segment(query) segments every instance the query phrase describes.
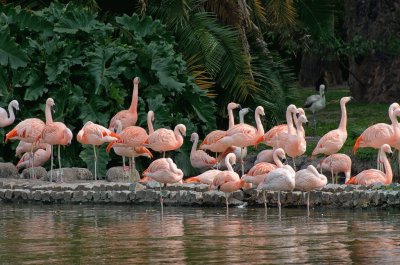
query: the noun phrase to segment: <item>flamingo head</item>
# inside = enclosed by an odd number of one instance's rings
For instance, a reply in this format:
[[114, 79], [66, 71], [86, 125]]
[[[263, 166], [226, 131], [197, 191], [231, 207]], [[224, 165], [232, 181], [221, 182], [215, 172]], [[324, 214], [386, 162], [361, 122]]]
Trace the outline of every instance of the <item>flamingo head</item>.
[[352, 97], [348, 96], [349, 97], [343, 97], [341, 98], [340, 103], [341, 105], [344, 104], [348, 103], [351, 99], [352, 101]]
[[195, 132], [194, 131], [191, 135], [191, 139], [190, 139], [192, 142], [198, 140], [198, 136], [199, 137], [197, 133]]
[[134, 85], [138, 85], [140, 82], [140, 81], [139, 77], [135, 77], [133, 81]]
[[227, 108], [228, 110], [232, 110], [237, 108], [241, 108], [241, 105], [233, 102], [232, 102], [228, 104]]
[[255, 111], [255, 114], [258, 115], [263, 115], [264, 116], [265, 115], [264, 108], [262, 106], [258, 106]]
[[10, 106], [12, 106], [15, 110], [19, 110], [19, 104], [17, 100], [13, 100], [10, 102]]
[[46, 101], [46, 105], [50, 106], [50, 107], [54, 113], [54, 108], [55, 104], [54, 100], [52, 98], [48, 98]]
[[80, 130], [77, 135], [76, 137], [78, 142], [84, 144], [84, 130]]

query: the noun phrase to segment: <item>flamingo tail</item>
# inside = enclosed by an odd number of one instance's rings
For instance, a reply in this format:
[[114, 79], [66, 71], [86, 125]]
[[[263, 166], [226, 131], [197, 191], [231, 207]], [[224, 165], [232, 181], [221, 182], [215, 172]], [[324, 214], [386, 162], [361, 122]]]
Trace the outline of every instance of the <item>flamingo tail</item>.
[[353, 185], [358, 184], [356, 182], [356, 178], [355, 177], [351, 177], [345, 184], [347, 185], [351, 184], [355, 184]]
[[5, 142], [6, 144], [8, 140], [13, 138], [14, 137], [18, 135], [17, 133], [17, 129], [14, 128], [14, 129], [10, 131], [10, 132], [6, 134]]
[[199, 177], [191, 177], [187, 179], [183, 182], [188, 183], [200, 183], [199, 179], [197, 178]]

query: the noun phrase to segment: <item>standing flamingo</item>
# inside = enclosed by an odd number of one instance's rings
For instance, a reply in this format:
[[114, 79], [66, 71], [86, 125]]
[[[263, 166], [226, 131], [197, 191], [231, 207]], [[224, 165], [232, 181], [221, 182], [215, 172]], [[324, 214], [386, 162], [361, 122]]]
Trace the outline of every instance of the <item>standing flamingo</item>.
[[[342, 97], [340, 101], [341, 111], [341, 118], [340, 123], [338, 129], [332, 130], [325, 134], [318, 142], [315, 148], [312, 153], [311, 160], [315, 156], [319, 154], [331, 155], [337, 153], [341, 149], [345, 142], [347, 138], [347, 130], [346, 128], [347, 120], [346, 103], [350, 101], [352, 97]], [[331, 167], [331, 174], [333, 179], [333, 172]]]
[[134, 88], [133, 91], [131, 104], [129, 109], [120, 111], [116, 114], [113, 117], [110, 122], [109, 127], [110, 130], [116, 130], [116, 120], [120, 120], [122, 124], [122, 129], [124, 129], [129, 126], [133, 126], [136, 124], [138, 115], [137, 113], [138, 99], [138, 90], [139, 78], [135, 77], [133, 81]]
[[[384, 144], [388, 144], [395, 147], [399, 141], [400, 137], [400, 126], [397, 117], [400, 116], [400, 105], [397, 103], [392, 103], [388, 110], [388, 115], [392, 123], [391, 125], [383, 123], [374, 124], [366, 129], [364, 131], [357, 139], [353, 148], [354, 155], [356, 153], [359, 147], [371, 147], [380, 150], [380, 147]], [[379, 160], [379, 153], [377, 158]]]
[[44, 128], [40, 136], [38, 137], [37, 142], [41, 142], [45, 143], [50, 144], [51, 148], [51, 157], [50, 182], [52, 182], [53, 164], [53, 145], [58, 145], [58, 159], [60, 171], [60, 180], [62, 183], [62, 176], [63, 174], [61, 168], [60, 144], [64, 146], [71, 143], [73, 135], [70, 129], [66, 127], [65, 123], [59, 122], [53, 122], [51, 111], [51, 107], [55, 105], [53, 98], [48, 98], [46, 102], [46, 108], [45, 113], [46, 119], [46, 123]]
[[149, 134], [148, 139], [145, 144], [146, 147], [150, 148], [155, 151], [163, 152], [163, 157], [165, 157], [165, 152], [175, 150], [181, 147], [183, 143], [184, 139], [183, 138], [186, 134], [186, 128], [184, 124], [179, 124], [175, 126], [173, 131], [169, 129], [161, 128], [156, 130], [152, 133]]
[[[351, 169], [352, 163], [351, 159], [348, 155], [340, 153], [335, 153], [337, 154], [331, 155], [320, 161], [321, 162], [317, 164], [317, 169], [320, 168], [325, 170], [330, 171], [332, 166], [332, 172], [334, 173], [335, 177], [336, 178], [332, 179], [332, 183], [338, 183], [338, 173], [343, 172], [345, 175], [345, 183], [350, 179], [351, 173]], [[334, 155], [334, 160], [333, 158]]]
[[[282, 167], [279, 167], [271, 171], [265, 178], [263, 182], [258, 185], [257, 190], [265, 190], [278, 191], [278, 199], [279, 215], [281, 218], [281, 212], [280, 191], [293, 191], [295, 184], [295, 172], [291, 166], [287, 165], [283, 165]], [[266, 204], [265, 200], [265, 207], [267, 210]]]
[[8, 117], [6, 109], [0, 108], [0, 128], [5, 127], [10, 125], [15, 121], [15, 117], [14, 110], [19, 110], [19, 104], [17, 100], [13, 100], [9, 103], [8, 108], [9, 115]]
[[238, 174], [233, 170], [232, 165], [236, 162], [236, 158], [235, 154], [231, 153], [225, 157], [225, 162], [227, 166], [228, 170], [222, 171], [217, 175], [215, 177], [212, 185], [222, 192], [225, 192], [226, 205], [227, 211], [229, 208], [229, 203], [228, 201], [230, 193], [231, 193], [242, 188], [245, 183], [244, 180], [241, 180]]
[[[281, 148], [277, 148], [279, 149], [274, 150], [273, 157], [274, 164], [266, 162], [262, 162], [258, 163], [251, 168], [247, 174], [240, 177], [248, 183], [251, 183], [257, 186], [262, 182], [263, 182], [268, 173], [275, 169], [279, 167], [283, 167], [283, 165], [280, 159], [286, 158], [284, 150]], [[264, 195], [265, 197], [265, 192]]]
[[305, 169], [300, 170], [295, 173], [295, 190], [299, 190], [305, 192], [307, 192], [307, 216], [309, 216], [309, 203], [310, 191], [324, 187], [327, 183], [327, 178], [323, 175], [318, 173], [317, 169], [312, 165], [310, 165]]
[[176, 165], [171, 158], [159, 158], [161, 159], [154, 160], [149, 166], [142, 174], [144, 177], [148, 177], [160, 183], [160, 201], [162, 212], [163, 210], [163, 205], [162, 184], [170, 184], [174, 183], [181, 182], [183, 177], [183, 173], [182, 170], [178, 169]]
[[325, 108], [326, 104], [325, 93], [325, 85], [321, 84], [319, 88], [319, 95], [312, 95], [307, 98], [304, 104], [304, 108], [305, 108], [309, 109], [312, 113], [313, 115], [314, 127], [314, 135], [317, 135], [316, 123], [315, 112], [317, 112]]
[[190, 159], [191, 165], [195, 168], [203, 169], [206, 168], [210, 168], [214, 166], [217, 162], [218, 161], [214, 158], [208, 155], [205, 151], [201, 150], [197, 150], [197, 146], [199, 138], [198, 134], [195, 131], [191, 136], [191, 141], [193, 141], [193, 144], [190, 155]]
[[387, 184], [392, 184], [393, 174], [392, 169], [390, 163], [387, 158], [386, 153], [392, 153], [391, 147], [387, 144], [383, 144], [380, 149], [379, 156], [380, 161], [383, 163], [384, 167], [386, 173], [376, 169], [372, 169], [364, 170], [354, 177], [350, 178], [350, 180], [345, 184], [350, 184], [369, 185], [378, 183]]
[[34, 153], [35, 159], [33, 160], [34, 162], [33, 166], [30, 152], [25, 152], [21, 158], [16, 165], [17, 169], [21, 169], [31, 167], [38, 167], [43, 165], [50, 159], [51, 153], [51, 147], [49, 144], [45, 144], [47, 148], [43, 149], [39, 148]]
[[77, 141], [83, 144], [89, 144], [93, 146], [94, 157], [95, 167], [95, 180], [97, 180], [97, 155], [96, 146], [100, 146], [106, 142], [112, 142], [118, 140], [119, 136], [113, 132], [106, 128], [100, 125], [94, 123], [89, 120], [78, 133], [77, 136]]
[[309, 122], [308, 121], [305, 115], [301, 115], [298, 119], [296, 126], [296, 133], [293, 133], [291, 129], [286, 136], [286, 141], [284, 145], [284, 149], [287, 155], [293, 159], [293, 167], [296, 171], [295, 161], [295, 158], [305, 153], [307, 145], [306, 144], [305, 136], [304, 132], [303, 123]]

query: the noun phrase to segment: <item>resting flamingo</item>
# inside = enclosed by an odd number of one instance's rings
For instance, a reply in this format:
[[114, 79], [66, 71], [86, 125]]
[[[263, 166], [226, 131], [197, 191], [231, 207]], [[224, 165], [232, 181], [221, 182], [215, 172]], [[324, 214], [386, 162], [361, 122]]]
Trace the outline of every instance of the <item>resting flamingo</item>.
[[[400, 126], [397, 117], [400, 116], [400, 105], [397, 103], [392, 103], [388, 110], [388, 115], [391, 121], [391, 125], [383, 123], [374, 124], [366, 129], [364, 131], [357, 139], [354, 145], [353, 151], [355, 155], [359, 147], [371, 147], [380, 150], [381, 144], [388, 144], [395, 147], [400, 138]], [[379, 160], [379, 153], [377, 158]]]
[[[312, 153], [311, 160], [315, 156], [319, 154], [331, 155], [337, 153], [341, 149], [345, 142], [347, 138], [347, 128], [346, 130], [347, 118], [346, 105], [351, 99], [351, 97], [342, 97], [340, 101], [341, 111], [341, 118], [339, 128], [328, 132], [319, 140], [315, 148]], [[333, 179], [333, 172], [331, 167], [331, 174]]]
[[[282, 167], [279, 167], [273, 170], [265, 177], [263, 182], [258, 185], [257, 190], [262, 190], [265, 194], [265, 190], [278, 191], [278, 198], [279, 216], [281, 216], [281, 212], [280, 191], [293, 191], [295, 184], [295, 172], [291, 166], [287, 165], [282, 165]], [[264, 204], [267, 211], [267, 206], [264, 194]]]
[[353, 177], [345, 183], [348, 184], [369, 185], [378, 183], [385, 184], [392, 184], [393, 174], [392, 169], [387, 157], [386, 153], [392, 153], [391, 147], [387, 144], [383, 144], [380, 149], [379, 156], [380, 161], [383, 163], [384, 167], [385, 173], [380, 170], [375, 169], [371, 169], [365, 170]]
[[191, 165], [195, 168], [203, 169], [212, 167], [217, 163], [216, 159], [208, 155], [205, 151], [201, 150], [197, 150], [197, 146], [199, 138], [198, 134], [195, 131], [191, 136], [191, 141], [193, 141], [193, 143], [190, 155], [190, 159]]
[[[18, 157], [20, 157], [23, 153], [30, 152], [31, 148], [32, 148], [32, 144], [27, 142], [21, 141], [20, 140], [16, 148], [15, 153], [16, 151], [15, 155]], [[35, 151], [39, 149], [46, 149], [47, 145], [48, 144], [42, 143], [36, 143], [34, 148], [33, 151]]]
[[338, 182], [338, 174], [342, 171], [345, 175], [345, 183], [350, 179], [351, 173], [351, 169], [352, 163], [351, 159], [348, 155], [340, 153], [336, 153], [336, 154], [331, 155], [320, 161], [321, 162], [317, 164], [317, 169], [321, 168], [325, 170], [330, 171], [332, 166], [332, 172], [333, 172], [335, 176], [332, 180], [334, 184]]
[[9, 126], [10, 125], [15, 121], [15, 117], [14, 108], [16, 111], [19, 110], [19, 104], [17, 100], [13, 100], [9, 103], [8, 107], [8, 111], [9, 115], [8, 117], [6, 109], [0, 108], [0, 128]]
[[72, 131], [68, 128], [67, 128], [65, 124], [61, 122], [53, 122], [51, 111], [51, 107], [55, 105], [53, 98], [48, 98], [46, 102], [46, 106], [50, 106], [45, 108], [46, 123], [44, 128], [40, 136], [38, 137], [37, 142], [41, 142], [45, 143], [50, 144], [51, 148], [51, 159], [50, 178], [50, 182], [52, 182], [53, 166], [53, 145], [58, 145], [58, 159], [60, 171], [60, 180], [62, 183], [62, 176], [63, 174], [61, 169], [61, 165], [60, 146], [62, 145], [64, 146], [71, 143], [73, 136]]
[[233, 170], [232, 165], [236, 162], [236, 158], [235, 154], [231, 153], [225, 157], [225, 162], [227, 166], [228, 170], [222, 171], [217, 175], [214, 178], [212, 186], [216, 187], [219, 190], [225, 193], [226, 205], [227, 211], [229, 208], [229, 204], [228, 200], [231, 193], [242, 188], [245, 183], [244, 180], [241, 180], [238, 174]]
[[302, 192], [307, 192], [307, 216], [309, 216], [309, 203], [310, 191], [324, 187], [327, 183], [327, 178], [323, 175], [318, 173], [317, 169], [312, 165], [310, 165], [305, 169], [300, 170], [295, 173], [295, 190], [304, 191]]
[[149, 166], [142, 174], [144, 177], [148, 177], [160, 183], [160, 201], [162, 211], [163, 209], [163, 203], [162, 184], [167, 185], [165, 184], [170, 184], [180, 182], [182, 182], [183, 174], [182, 170], [178, 169], [176, 165], [171, 158], [159, 158], [161, 159], [154, 160]]
[[298, 119], [297, 121], [296, 128], [296, 133], [291, 132], [293, 129], [289, 130], [288, 135], [287, 133], [284, 149], [287, 155], [293, 159], [293, 167], [296, 171], [295, 158], [304, 154], [307, 146], [306, 143], [303, 125], [303, 123], [309, 122], [308, 121], [305, 115], [301, 115]]
[[273, 157], [274, 150], [272, 149], [266, 149], [268, 150], [264, 150], [258, 153], [255, 162], [254, 160], [254, 165], [256, 165], [258, 163], [265, 162], [272, 163], [274, 162]]
[[220, 170], [213, 169], [206, 171], [197, 176], [193, 177], [191, 177], [185, 180], [186, 183], [201, 183], [206, 184], [211, 186], [216, 175], [217, 175], [222, 171]]
[[[32, 161], [30, 152], [25, 152], [21, 158], [18, 162], [16, 166], [18, 170], [25, 168], [32, 167], [38, 167], [43, 165], [50, 159], [51, 153], [51, 146], [45, 143], [46, 147], [45, 149], [38, 148], [34, 153], [35, 159], [33, 160]], [[34, 160], [34, 164], [32, 166], [32, 164]]]
[[122, 129], [124, 129], [129, 126], [133, 126], [136, 125], [138, 114], [137, 115], [138, 97], [138, 90], [139, 78], [135, 77], [133, 81], [133, 85], [134, 87], [132, 97], [131, 104], [128, 110], [123, 110], [114, 115], [110, 122], [109, 127], [110, 130], [116, 131], [116, 120], [120, 120], [122, 125]]
[[82, 144], [86, 144], [94, 146], [93, 147], [95, 167], [95, 180], [97, 180], [97, 155], [96, 146], [100, 146], [106, 142], [110, 142], [118, 140], [119, 136], [113, 132], [106, 128], [100, 125], [94, 123], [89, 120], [78, 133], [77, 136], [77, 141]]
[[[283, 165], [280, 159], [281, 159], [285, 158], [285, 153], [283, 149], [282, 148], [278, 148], [274, 150], [273, 154], [273, 158], [274, 164], [266, 162], [262, 162], [258, 163], [251, 168], [247, 174], [242, 176], [242, 179], [249, 183], [251, 183], [257, 186], [262, 182], [263, 182], [268, 173], [275, 169], [279, 167], [283, 167]], [[264, 195], [265, 197], [265, 192]]]

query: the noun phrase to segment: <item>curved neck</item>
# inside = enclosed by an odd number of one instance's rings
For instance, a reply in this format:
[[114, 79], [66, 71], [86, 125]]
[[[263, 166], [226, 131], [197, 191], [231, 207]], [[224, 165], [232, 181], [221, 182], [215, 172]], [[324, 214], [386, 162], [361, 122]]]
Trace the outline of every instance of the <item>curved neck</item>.
[[180, 131], [180, 128], [178, 124], [174, 129], [174, 133], [177, 140], [180, 145], [183, 143], [183, 137]]
[[386, 153], [382, 150], [381, 151], [381, 159], [383, 162], [385, 170], [386, 180], [384, 184], [390, 184], [392, 183], [393, 175], [392, 169], [387, 157]]
[[397, 134], [400, 130], [400, 127], [397, 116], [398, 115], [398, 111], [393, 111], [389, 113], [389, 117], [392, 123], [392, 125], [394, 129], [396, 132]]
[[278, 156], [277, 152], [274, 152], [273, 155], [273, 160], [277, 167], [279, 168], [283, 167], [283, 163], [282, 162]]
[[296, 133], [298, 137], [305, 138], [305, 131], [303, 127], [303, 122], [301, 122], [297, 121], [296, 126]]
[[137, 113], [138, 99], [138, 81], [135, 81], [134, 79], [133, 84], [134, 82], [134, 87], [133, 91], [131, 104], [129, 110], [129, 112], [133, 113]]
[[[288, 134], [294, 134], [295, 132], [293, 124], [293, 120], [292, 115], [296, 115], [295, 114], [291, 112], [290, 108], [288, 108], [286, 112], [286, 119], [288, 127]], [[297, 120], [297, 117], [296, 118]]]
[[195, 135], [195, 139], [194, 139], [191, 151], [191, 153], [193, 153], [197, 150], [198, 140], [199, 138], [197, 134]]
[[13, 121], [14, 123], [15, 117], [15, 116], [12, 104], [10, 103], [8, 106], [8, 108], [9, 116], [7, 120], [12, 123]]
[[229, 124], [228, 129], [232, 128], [234, 125], [234, 120], [233, 109], [229, 107], [228, 108], [228, 112]]
[[260, 115], [261, 117], [260, 113], [256, 112], [255, 115], [255, 119], [257, 127], [257, 134], [260, 135], [264, 135], [264, 131], [263, 124], [262, 126]]
[[244, 119], [245, 113], [241, 112], [239, 112], [239, 116], [240, 124], [243, 124], [244, 123]]
[[231, 162], [230, 160], [232, 156], [229, 154], [225, 157], [225, 163], [228, 171], [230, 171], [234, 172], [233, 168], [232, 167]]
[[308, 168], [315, 176], [319, 176], [320, 175], [316, 168], [313, 166], [309, 166]]
[[51, 106], [48, 104], [46, 104], [45, 112], [46, 124], [49, 124], [53, 122], [51, 111]]
[[147, 116], [147, 121], [149, 134], [153, 133], [154, 131], [153, 123], [152, 122], [154, 118], [154, 114], [151, 112], [149, 112]]
[[172, 159], [167, 159], [167, 161], [169, 165], [171, 171], [175, 174], [178, 174], [182, 171], [178, 169], [176, 165], [176, 164], [173, 163]]
[[346, 131], [347, 117], [346, 104], [344, 101], [341, 105], [341, 118], [339, 126], [340, 131], [341, 130]]

